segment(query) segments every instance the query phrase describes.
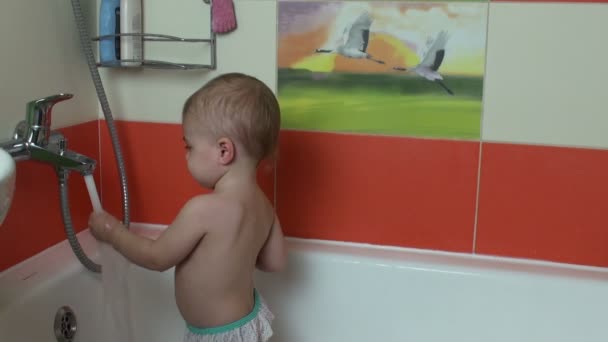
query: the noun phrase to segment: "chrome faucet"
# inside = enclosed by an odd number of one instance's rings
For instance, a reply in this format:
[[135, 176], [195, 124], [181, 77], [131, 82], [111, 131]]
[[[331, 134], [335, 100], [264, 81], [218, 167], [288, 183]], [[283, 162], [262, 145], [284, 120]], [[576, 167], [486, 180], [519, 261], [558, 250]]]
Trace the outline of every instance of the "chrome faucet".
[[28, 102], [26, 106], [26, 119], [18, 123], [14, 131], [13, 139], [0, 142], [0, 148], [6, 149], [16, 161], [29, 160], [33, 160], [51, 164], [58, 170], [71, 170], [76, 171], [84, 175], [92, 174], [96, 165], [96, 161], [83, 155], [67, 149], [67, 139], [60, 133], [56, 131], [51, 131], [51, 122], [53, 106], [59, 102], [71, 99], [73, 95], [63, 93]]

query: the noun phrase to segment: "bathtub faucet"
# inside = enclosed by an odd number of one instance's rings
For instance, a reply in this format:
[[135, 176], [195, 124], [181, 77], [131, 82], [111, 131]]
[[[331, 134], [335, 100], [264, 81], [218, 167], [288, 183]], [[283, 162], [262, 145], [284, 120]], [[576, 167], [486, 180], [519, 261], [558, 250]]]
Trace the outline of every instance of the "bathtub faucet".
[[26, 118], [17, 124], [12, 139], [0, 142], [0, 148], [6, 149], [16, 161], [29, 160], [33, 160], [50, 164], [54, 166], [57, 170], [71, 170], [76, 171], [84, 175], [92, 174], [96, 165], [96, 161], [83, 155], [67, 149], [67, 139], [59, 132], [55, 131], [51, 131], [51, 117], [53, 106], [59, 102], [71, 99], [74, 95], [62, 93], [28, 102], [26, 106]]

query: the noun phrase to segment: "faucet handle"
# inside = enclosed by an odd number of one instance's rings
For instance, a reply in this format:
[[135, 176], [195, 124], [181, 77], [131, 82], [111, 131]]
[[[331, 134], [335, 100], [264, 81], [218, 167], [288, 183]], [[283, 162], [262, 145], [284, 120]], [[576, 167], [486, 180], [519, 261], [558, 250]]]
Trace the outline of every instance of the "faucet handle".
[[51, 117], [52, 108], [56, 103], [73, 98], [73, 94], [68, 94], [60, 93], [60, 94], [49, 96], [28, 102], [26, 106], [26, 119], [27, 129], [26, 138], [29, 143], [33, 143], [40, 146], [46, 146], [50, 135]]

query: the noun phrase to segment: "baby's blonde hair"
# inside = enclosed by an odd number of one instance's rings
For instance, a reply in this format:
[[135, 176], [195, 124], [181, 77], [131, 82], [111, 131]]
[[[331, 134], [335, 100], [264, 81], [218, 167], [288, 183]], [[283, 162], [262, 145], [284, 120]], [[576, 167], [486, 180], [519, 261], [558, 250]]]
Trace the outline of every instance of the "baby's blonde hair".
[[182, 119], [193, 118], [205, 129], [218, 138], [224, 136], [237, 141], [244, 147], [249, 155], [258, 161], [274, 155], [277, 145], [280, 127], [280, 110], [278, 102], [271, 89], [261, 81], [254, 77], [240, 73], [227, 73], [214, 78], [190, 96], [185, 103], [182, 112]]

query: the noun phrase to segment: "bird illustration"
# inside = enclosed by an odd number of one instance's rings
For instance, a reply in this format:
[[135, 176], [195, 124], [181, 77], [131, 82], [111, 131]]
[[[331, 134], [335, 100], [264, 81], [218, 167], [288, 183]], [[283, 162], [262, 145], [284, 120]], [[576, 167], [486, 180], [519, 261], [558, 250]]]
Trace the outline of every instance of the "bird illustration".
[[443, 78], [438, 71], [445, 57], [445, 47], [448, 37], [446, 31], [440, 31], [430, 47], [426, 52], [421, 62], [417, 65], [409, 69], [401, 67], [393, 67], [394, 70], [414, 72], [422, 77], [426, 78], [426, 79], [437, 83], [451, 95], [454, 95], [453, 91], [448, 88], [443, 82]]
[[357, 59], [368, 59], [380, 64], [385, 64], [385, 62], [380, 60], [375, 59], [366, 51], [368, 46], [370, 29], [373, 20], [371, 16], [368, 12], [364, 12], [359, 15], [355, 21], [345, 28], [342, 42], [338, 44], [335, 49], [316, 49], [315, 53], [331, 53], [335, 52], [345, 57]]

